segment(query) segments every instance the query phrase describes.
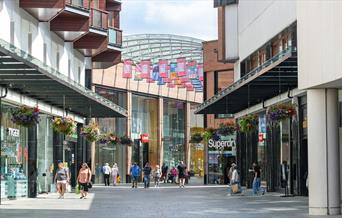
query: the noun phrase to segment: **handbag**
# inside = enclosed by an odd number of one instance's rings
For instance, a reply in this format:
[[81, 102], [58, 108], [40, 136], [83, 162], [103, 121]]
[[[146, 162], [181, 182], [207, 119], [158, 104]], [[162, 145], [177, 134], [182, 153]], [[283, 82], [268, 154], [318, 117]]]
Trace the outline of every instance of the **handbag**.
[[91, 182], [87, 184], [88, 188], [91, 189], [92, 187], [92, 183]]
[[236, 182], [236, 184], [233, 184], [231, 187], [232, 193], [238, 193], [239, 191], [239, 186]]
[[75, 194], [80, 194], [80, 187], [78, 183], [75, 188]]

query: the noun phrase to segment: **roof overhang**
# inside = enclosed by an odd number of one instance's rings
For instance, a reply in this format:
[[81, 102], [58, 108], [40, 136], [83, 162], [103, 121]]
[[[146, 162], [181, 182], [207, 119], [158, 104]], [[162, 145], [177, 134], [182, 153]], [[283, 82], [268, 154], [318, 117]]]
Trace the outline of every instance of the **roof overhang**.
[[298, 87], [297, 53], [291, 48], [283, 51], [249, 73], [233, 84], [209, 99], [200, 105], [195, 112], [197, 114], [234, 114], [249, 107], [264, 101], [294, 88]]
[[127, 111], [119, 106], [104, 98], [92, 91], [84, 87], [52, 68], [44, 64], [39, 60], [33, 57], [27, 53], [0, 39], [0, 85], [9, 87], [11, 89], [22, 94], [47, 103], [53, 106], [61, 108], [84, 117], [127, 117]]

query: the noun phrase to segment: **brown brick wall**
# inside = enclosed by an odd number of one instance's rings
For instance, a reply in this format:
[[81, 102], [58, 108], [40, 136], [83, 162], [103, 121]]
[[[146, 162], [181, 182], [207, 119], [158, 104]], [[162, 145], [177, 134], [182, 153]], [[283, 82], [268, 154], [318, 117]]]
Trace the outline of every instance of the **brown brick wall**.
[[[230, 80], [229, 85], [234, 82], [234, 79], [233, 64], [225, 64], [221, 62], [219, 62], [217, 58], [218, 44], [218, 40], [214, 40], [214, 41], [203, 42], [203, 54], [204, 72], [206, 72], [206, 79], [207, 83], [206, 90], [206, 95], [208, 99], [214, 95], [214, 72], [217, 71], [223, 72], [227, 72], [227, 78], [224, 78], [225, 83]], [[231, 119], [215, 119], [215, 115], [205, 115], [207, 116], [207, 120], [206, 127], [217, 128], [221, 122], [226, 122]]]

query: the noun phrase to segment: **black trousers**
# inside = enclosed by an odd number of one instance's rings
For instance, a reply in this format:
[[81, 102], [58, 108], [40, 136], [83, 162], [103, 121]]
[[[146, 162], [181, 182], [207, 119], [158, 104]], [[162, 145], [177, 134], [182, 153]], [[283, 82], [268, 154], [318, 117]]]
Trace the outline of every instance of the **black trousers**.
[[105, 186], [109, 186], [110, 184], [109, 179], [110, 175], [108, 174], [104, 174], [104, 180]]

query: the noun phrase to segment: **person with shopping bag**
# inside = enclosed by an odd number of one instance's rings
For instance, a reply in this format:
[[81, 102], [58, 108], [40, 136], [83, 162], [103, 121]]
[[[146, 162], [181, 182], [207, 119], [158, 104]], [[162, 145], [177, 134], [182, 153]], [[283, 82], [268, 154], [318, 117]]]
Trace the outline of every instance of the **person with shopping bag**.
[[237, 167], [234, 163], [234, 165], [232, 165], [232, 174], [230, 182], [230, 195], [234, 194], [241, 193], [240, 178], [238, 172]]
[[80, 199], [86, 199], [87, 195], [88, 195], [89, 189], [90, 188], [92, 187], [91, 180], [91, 175], [92, 175], [90, 170], [87, 164], [88, 163], [83, 163], [79, 172], [77, 180], [80, 188], [81, 195]]

